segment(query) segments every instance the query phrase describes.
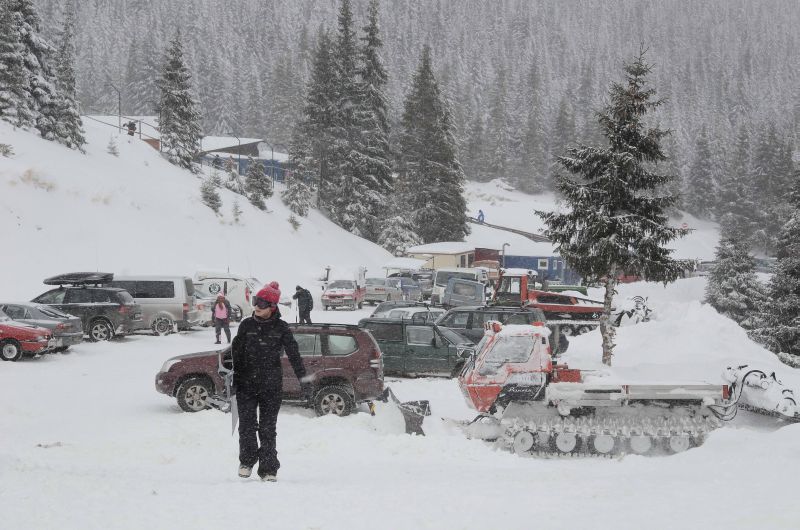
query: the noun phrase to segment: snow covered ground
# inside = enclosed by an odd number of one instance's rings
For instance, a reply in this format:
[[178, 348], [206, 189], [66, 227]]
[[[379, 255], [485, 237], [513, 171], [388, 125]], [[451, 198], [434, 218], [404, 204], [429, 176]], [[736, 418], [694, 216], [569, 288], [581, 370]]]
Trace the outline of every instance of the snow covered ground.
[[[394, 411], [380, 405], [374, 418], [363, 412], [344, 418], [316, 418], [307, 410], [285, 406], [278, 420], [278, 447], [282, 465], [277, 484], [237, 479], [237, 438], [231, 435], [230, 416], [213, 410], [192, 414], [180, 412], [175, 400], [154, 391], [154, 378], [164, 360], [175, 355], [212, 348], [213, 331], [203, 329], [164, 337], [137, 335], [106, 343], [78, 345], [69, 353], [0, 364], [0, 511], [3, 528], [123, 529], [162, 528], [388, 529], [671, 528], [797, 528], [800, 508], [795, 499], [800, 466], [800, 424], [774, 430], [771, 420], [730, 425], [713, 432], [703, 446], [672, 457], [604, 459], [523, 459], [480, 441], [471, 441], [439, 418], [473, 418], [454, 381], [445, 379], [387, 380], [401, 400], [430, 399], [433, 415], [424, 421], [425, 437], [403, 435]], [[88, 124], [89, 155], [78, 155], [0, 123], [0, 142], [13, 144], [15, 158], [0, 158], [0, 233], [6, 250], [0, 281], [0, 297], [28, 299], [45, 290], [40, 279], [59, 272], [100, 269], [120, 273], [192, 273], [197, 269], [221, 268], [280, 282], [288, 294], [296, 283], [311, 285], [326, 264], [344, 274], [363, 264], [375, 272], [390, 257], [382, 249], [339, 230], [314, 211], [296, 233], [287, 222], [288, 212], [275, 197], [267, 202], [271, 213], [260, 213], [243, 202], [242, 226], [229, 225], [232, 195], [225, 193], [222, 220], [200, 205], [198, 179], [168, 165], [148, 146], [119, 137], [120, 158], [105, 154], [110, 131]], [[737, 326], [701, 303], [705, 279], [693, 277], [668, 286], [640, 283], [621, 286], [620, 296], [645, 295], [656, 312], [653, 322], [620, 328], [613, 370], [601, 367], [598, 332], [574, 338], [566, 360], [575, 367], [599, 369], [594, 377], [609, 381], [720, 381], [720, 372], [730, 363], [753, 363], [778, 370], [784, 381], [800, 389], [800, 375], [749, 340]], [[545, 199], [470, 184], [470, 209], [486, 211], [487, 221], [536, 231], [533, 218], [522, 213], [553, 204]], [[354, 322], [370, 312], [366, 309], [353, 312], [312, 312], [313, 321]], [[713, 244], [715, 235], [710, 227], [681, 244], [691, 253]]]

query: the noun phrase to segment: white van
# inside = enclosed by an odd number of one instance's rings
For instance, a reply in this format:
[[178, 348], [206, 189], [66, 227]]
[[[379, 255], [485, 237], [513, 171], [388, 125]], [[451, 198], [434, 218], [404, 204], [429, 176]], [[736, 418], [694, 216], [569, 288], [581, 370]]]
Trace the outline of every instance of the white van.
[[127, 290], [142, 310], [143, 329], [150, 329], [158, 335], [165, 335], [175, 330], [185, 330], [200, 323], [199, 315], [195, 306], [194, 286], [191, 278], [182, 276], [115, 276], [112, 280], [103, 285], [120, 288]]
[[194, 278], [194, 285], [198, 292], [202, 296], [215, 297], [220, 294], [224, 294], [231, 305], [234, 320], [240, 320], [245, 316], [249, 315], [252, 309], [252, 298], [264, 284], [255, 278], [248, 278], [234, 274], [217, 272], [196, 272]]
[[484, 269], [480, 268], [443, 268], [436, 269], [433, 281], [433, 285], [430, 300], [432, 304], [441, 304], [443, 296], [449, 280], [452, 278], [462, 279], [480, 282], [486, 284], [489, 282], [488, 272]]

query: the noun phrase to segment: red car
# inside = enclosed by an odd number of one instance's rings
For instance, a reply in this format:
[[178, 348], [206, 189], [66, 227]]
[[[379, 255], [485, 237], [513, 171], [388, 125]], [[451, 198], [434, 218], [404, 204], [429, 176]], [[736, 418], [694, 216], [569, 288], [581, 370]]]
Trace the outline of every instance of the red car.
[[46, 352], [51, 346], [52, 335], [49, 330], [12, 321], [6, 314], [0, 311], [0, 358], [5, 361], [17, 361], [24, 355], [34, 355]]
[[323, 306], [323, 310], [328, 310], [329, 308], [348, 307], [353, 310], [362, 308], [366, 294], [366, 287], [351, 280], [336, 280], [329, 283], [322, 295], [321, 300]]
[[[313, 375], [315, 390], [312, 405], [318, 415], [332, 414], [343, 416], [348, 415], [358, 403], [380, 399], [383, 389], [383, 363], [381, 351], [371, 335], [357, 326], [340, 324], [318, 324], [306, 325], [290, 324], [308, 374]], [[225, 374], [230, 372], [232, 365], [230, 347], [222, 350], [189, 354], [171, 358], [165, 362], [156, 378], [155, 385], [158, 392], [175, 397], [181, 409], [187, 412], [195, 412], [211, 407], [226, 409], [229, 402], [225, 382]], [[283, 355], [283, 400], [306, 404], [299, 382], [289, 364], [288, 358]]]

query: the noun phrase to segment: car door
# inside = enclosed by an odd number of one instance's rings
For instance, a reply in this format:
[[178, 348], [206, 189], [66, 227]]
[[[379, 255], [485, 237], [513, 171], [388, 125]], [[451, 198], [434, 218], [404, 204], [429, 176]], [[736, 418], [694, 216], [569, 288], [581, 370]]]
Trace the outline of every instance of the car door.
[[[315, 373], [323, 368], [323, 350], [321, 337], [318, 333], [312, 332], [295, 332], [293, 334], [298, 346], [299, 352], [308, 375]], [[296, 376], [287, 355], [283, 355], [281, 360], [283, 375], [283, 394], [293, 399], [302, 395], [300, 382]]]
[[403, 335], [403, 326], [402, 322], [367, 322], [363, 327], [371, 333], [378, 344], [381, 351], [384, 364], [384, 371], [388, 373], [401, 374], [405, 373], [405, 343]]
[[72, 289], [67, 289], [64, 297], [64, 301], [63, 305], [57, 305], [56, 308], [70, 314], [80, 317], [85, 329], [93, 315], [94, 311], [92, 305], [91, 293], [89, 289], [77, 288]]

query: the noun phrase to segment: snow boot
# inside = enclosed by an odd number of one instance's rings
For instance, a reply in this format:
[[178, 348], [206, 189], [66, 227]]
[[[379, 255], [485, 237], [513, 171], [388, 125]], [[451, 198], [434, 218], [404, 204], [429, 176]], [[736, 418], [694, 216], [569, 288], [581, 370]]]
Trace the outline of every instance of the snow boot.
[[268, 474], [264, 475], [260, 475], [261, 481], [264, 482], [276, 482], [277, 480], [277, 476], [273, 474]]
[[217, 341], [213, 344], [221, 344], [220, 340], [215, 340]]
[[238, 476], [242, 478], [249, 478], [251, 475], [252, 471], [252, 467], [245, 466], [241, 464], [238, 470]]

